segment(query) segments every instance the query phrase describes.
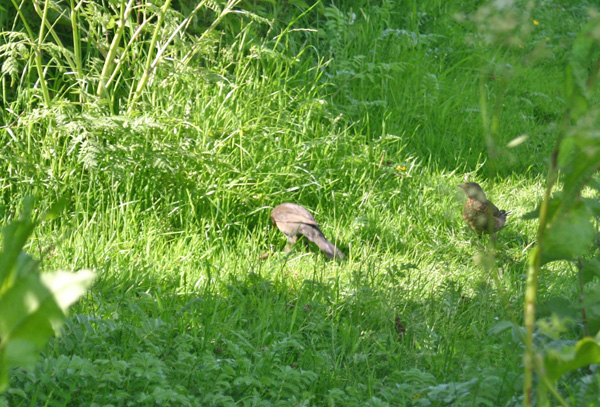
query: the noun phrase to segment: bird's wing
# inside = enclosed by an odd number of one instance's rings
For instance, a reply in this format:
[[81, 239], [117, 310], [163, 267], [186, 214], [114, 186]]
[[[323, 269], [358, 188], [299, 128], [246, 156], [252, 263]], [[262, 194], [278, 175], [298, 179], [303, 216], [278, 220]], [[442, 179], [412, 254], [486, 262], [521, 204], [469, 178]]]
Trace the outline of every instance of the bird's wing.
[[274, 209], [271, 214], [272, 219], [276, 222], [293, 223], [301, 223], [309, 225], [317, 226], [318, 225], [316, 221], [312, 215], [305, 209], [301, 206], [294, 204], [282, 204]]
[[499, 217], [501, 216], [501, 212], [492, 202], [488, 201], [487, 200], [487, 205], [489, 213], [493, 215], [495, 217]]

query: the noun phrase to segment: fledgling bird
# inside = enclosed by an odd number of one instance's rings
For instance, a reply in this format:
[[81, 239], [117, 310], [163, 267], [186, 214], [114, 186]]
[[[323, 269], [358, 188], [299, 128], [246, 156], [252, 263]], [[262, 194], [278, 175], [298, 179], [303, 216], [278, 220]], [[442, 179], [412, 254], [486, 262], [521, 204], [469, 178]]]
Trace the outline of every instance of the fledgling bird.
[[463, 189], [468, 198], [462, 212], [463, 218], [473, 230], [480, 234], [484, 233], [491, 234], [497, 232], [504, 227], [508, 213], [504, 210], [500, 210], [491, 202], [487, 198], [479, 184], [472, 182], [461, 184], [457, 185]]
[[313, 216], [303, 207], [299, 205], [291, 203], [282, 203], [273, 209], [270, 216], [273, 224], [282, 232], [287, 236], [288, 242], [286, 246], [286, 251], [290, 250], [292, 245], [296, 243], [301, 236], [305, 236], [309, 240], [313, 242], [331, 259], [337, 256], [340, 260], [344, 258], [344, 254], [325, 238]]

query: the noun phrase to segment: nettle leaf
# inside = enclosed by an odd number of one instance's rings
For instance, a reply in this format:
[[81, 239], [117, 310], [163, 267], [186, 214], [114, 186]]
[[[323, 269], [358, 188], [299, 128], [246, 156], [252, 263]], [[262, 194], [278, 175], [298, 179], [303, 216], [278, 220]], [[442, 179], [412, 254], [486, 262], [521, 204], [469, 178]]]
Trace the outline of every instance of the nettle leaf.
[[588, 207], [581, 202], [579, 202], [574, 205], [565, 213], [552, 222], [547, 230], [545, 239], [542, 248], [542, 264], [557, 260], [570, 260], [579, 257], [586, 253], [596, 234], [594, 226], [591, 220], [592, 214]]
[[544, 364], [547, 377], [553, 383], [557, 381], [564, 373], [592, 364], [600, 363], [600, 344], [593, 338], [588, 337], [582, 339], [574, 346], [567, 346], [563, 347], [559, 350], [550, 349], [546, 354], [544, 358]]

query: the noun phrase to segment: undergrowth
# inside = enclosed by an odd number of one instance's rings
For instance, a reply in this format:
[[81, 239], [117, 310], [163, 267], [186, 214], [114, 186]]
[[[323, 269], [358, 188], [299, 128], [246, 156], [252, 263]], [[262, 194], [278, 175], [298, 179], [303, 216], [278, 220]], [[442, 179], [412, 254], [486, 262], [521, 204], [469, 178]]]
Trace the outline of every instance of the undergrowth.
[[[495, 15], [466, 1], [433, 1], [316, 3], [210, 2], [197, 11], [177, 1], [163, 13], [148, 2], [135, 2], [123, 31], [112, 80], [101, 86], [106, 58], [119, 27], [116, 19], [127, 2], [36, 2], [19, 4], [22, 19], [12, 3], [2, 2], [0, 50], [3, 59], [0, 143], [0, 217], [4, 223], [18, 215], [23, 197], [34, 195], [41, 211], [63, 196], [69, 199], [66, 215], [40, 225], [28, 250], [46, 270], [94, 268], [100, 274], [90, 292], [75, 307], [62, 336], [50, 342], [33, 371], [14, 370], [10, 390], [0, 397], [0, 405], [195, 405], [494, 406], [522, 404], [522, 341], [516, 325], [521, 325], [527, 253], [535, 241], [535, 222], [520, 219], [540, 201], [548, 160], [566, 104], [563, 93], [564, 68], [577, 30], [589, 18], [591, 3], [543, 2], [530, 10], [522, 5], [519, 23], [501, 45], [489, 41]], [[284, 237], [270, 225], [269, 211], [281, 202], [295, 202], [311, 210], [325, 234], [347, 254], [346, 262], [328, 261], [313, 248], [283, 253]], [[498, 235], [496, 264], [490, 271], [479, 253], [489, 242], [468, 232], [460, 216], [464, 198], [456, 186], [467, 178], [480, 183], [498, 207], [512, 210], [507, 226]], [[571, 269], [552, 264], [540, 277], [540, 303], [579, 296]], [[595, 369], [571, 374], [562, 387], [574, 405], [597, 405], [599, 390]], [[581, 336], [581, 327], [573, 322], [558, 339], [539, 331], [539, 343], [549, 346]], [[176, 33], [141, 89], [145, 62]], [[27, 35], [24, 20], [39, 34], [45, 3], [49, 22], [42, 39]], [[79, 33], [72, 32], [70, 18], [78, 21]], [[36, 62], [45, 74], [43, 82], [37, 75]], [[155, 29], [160, 41], [151, 47]], [[188, 26], [176, 31], [189, 15]]]

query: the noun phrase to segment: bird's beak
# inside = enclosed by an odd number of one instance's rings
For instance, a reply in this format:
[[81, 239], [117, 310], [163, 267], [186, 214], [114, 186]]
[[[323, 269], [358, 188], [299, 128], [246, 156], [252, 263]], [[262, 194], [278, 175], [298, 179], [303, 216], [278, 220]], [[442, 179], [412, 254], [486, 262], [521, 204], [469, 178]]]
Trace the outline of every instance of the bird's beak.
[[458, 184], [458, 188], [459, 187], [463, 189], [466, 187], [466, 184]]

